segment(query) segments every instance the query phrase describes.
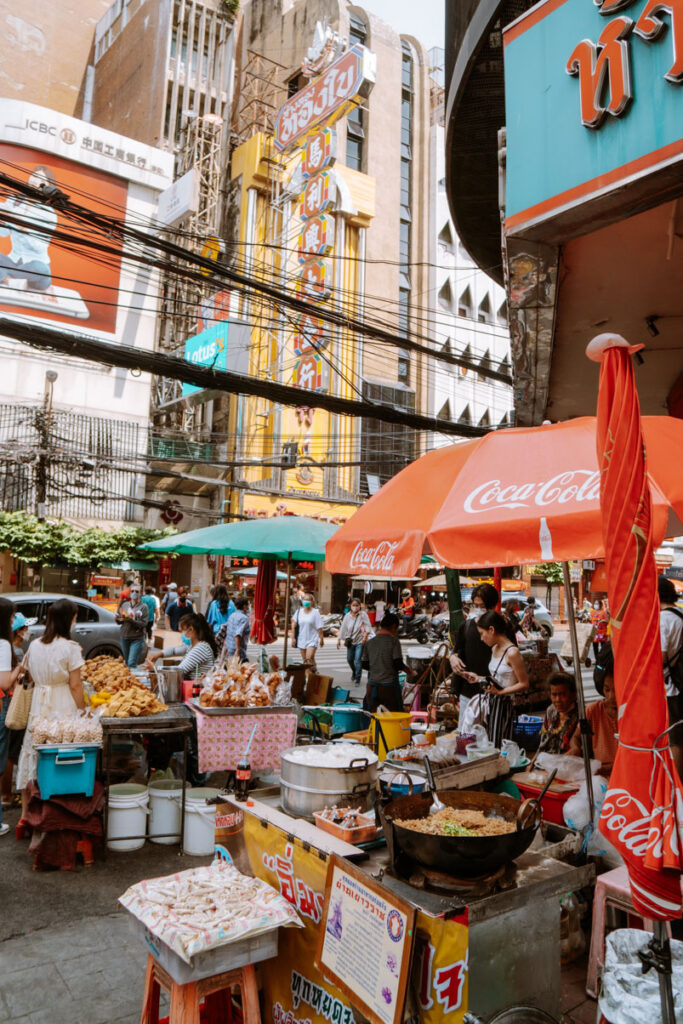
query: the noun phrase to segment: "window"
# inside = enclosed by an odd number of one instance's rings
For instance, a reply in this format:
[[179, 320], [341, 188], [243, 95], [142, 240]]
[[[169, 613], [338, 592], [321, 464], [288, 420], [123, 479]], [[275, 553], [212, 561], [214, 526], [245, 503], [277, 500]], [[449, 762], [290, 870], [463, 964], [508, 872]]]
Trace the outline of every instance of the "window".
[[440, 307], [451, 314], [453, 310], [453, 297], [450, 279], [448, 277], [444, 282], [438, 293], [438, 300]]
[[479, 305], [478, 310], [478, 322], [483, 323], [492, 323], [493, 319], [490, 301], [488, 292], [486, 293]]
[[455, 245], [453, 236], [449, 222], [446, 222], [442, 228], [438, 236], [438, 242], [445, 252], [454, 255], [455, 253]]
[[[367, 477], [378, 477], [383, 484], [416, 457], [415, 431], [409, 427], [382, 422], [369, 418], [364, 418], [362, 423], [361, 440], [361, 459], [364, 469], [361, 479], [361, 488], [364, 493], [367, 486]], [[376, 382], [363, 381], [363, 398], [367, 403], [388, 405], [411, 411], [415, 409], [415, 393], [408, 388], [400, 385], [391, 386]]]
[[349, 39], [349, 43], [351, 47], [357, 44], [365, 45], [367, 38], [367, 28], [365, 23], [361, 17], [352, 13], [350, 16]]
[[[409, 45], [402, 43], [402, 77], [400, 141], [401, 145], [400, 168], [400, 187], [401, 217], [399, 227], [399, 296], [398, 321], [399, 335], [408, 337], [410, 313], [410, 305], [411, 221], [412, 134], [413, 120], [412, 93], [412, 55]], [[398, 376], [400, 382], [407, 384], [410, 376], [410, 353], [400, 349], [398, 363]]]
[[[492, 363], [490, 351], [487, 348], [479, 363], [480, 368], [485, 370], [492, 369]], [[481, 381], [485, 381], [489, 379], [485, 376], [479, 373], [477, 378]]]
[[457, 421], [459, 424], [466, 425], [471, 425], [471, 412], [469, 404], [467, 404], [462, 411]]
[[99, 616], [96, 609], [83, 604], [77, 603], [77, 623], [94, 622], [99, 622]]
[[45, 622], [46, 608], [41, 616], [43, 601], [39, 599], [30, 599], [28, 600], [22, 600], [14, 601], [15, 606], [17, 611], [22, 613], [28, 619], [36, 619], [40, 622]]
[[498, 310], [496, 314], [496, 318], [498, 322], [501, 326], [508, 326], [508, 311], [507, 302], [505, 299]]
[[458, 315], [463, 317], [472, 318], [473, 314], [473, 305], [471, 293], [469, 286], [467, 286], [461, 295], [458, 301]]
[[401, 220], [399, 232], [399, 260], [401, 268], [407, 268], [410, 263], [410, 250], [411, 228], [409, 222]]
[[398, 331], [399, 335], [404, 337], [408, 335], [409, 325], [410, 293], [407, 288], [399, 288], [398, 319]]
[[490, 427], [490, 414], [487, 408], [486, 410], [479, 420], [478, 426], [483, 427]]
[[[359, 104], [348, 115], [346, 121], [347, 138], [346, 145], [346, 166], [361, 172], [364, 170], [364, 156], [367, 121], [366, 110]], [[367, 27], [361, 16], [350, 14], [349, 43], [350, 48], [357, 44], [365, 45], [367, 38]]]
[[437, 414], [437, 419], [443, 420], [451, 423], [452, 417], [451, 408], [450, 404], [450, 400], [448, 398]]

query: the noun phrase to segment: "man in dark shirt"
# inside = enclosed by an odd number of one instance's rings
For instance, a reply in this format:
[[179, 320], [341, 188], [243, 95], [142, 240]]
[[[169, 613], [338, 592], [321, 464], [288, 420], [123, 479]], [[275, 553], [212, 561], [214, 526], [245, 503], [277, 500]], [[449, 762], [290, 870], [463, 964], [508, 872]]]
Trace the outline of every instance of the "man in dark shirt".
[[177, 591], [177, 600], [167, 606], [165, 616], [166, 628], [173, 631], [178, 631], [178, 623], [182, 617], [195, 611], [194, 605], [188, 596], [187, 588], [183, 587], [179, 587]]
[[402, 690], [398, 680], [398, 671], [403, 671], [411, 677], [417, 674], [403, 663], [401, 646], [397, 636], [400, 621], [396, 614], [386, 612], [383, 618], [377, 634], [365, 643], [362, 662], [362, 667], [368, 671], [368, 681], [364, 704], [366, 711], [374, 712], [381, 703], [390, 711], [403, 711]]
[[[452, 690], [458, 696], [471, 697], [480, 692], [479, 685], [468, 682], [459, 672], [468, 671], [484, 677], [488, 674], [492, 649], [481, 640], [477, 627], [477, 621], [484, 612], [496, 608], [499, 601], [498, 591], [492, 584], [484, 583], [474, 588], [472, 595], [472, 609], [467, 619], [460, 628], [457, 635], [454, 650], [450, 657], [450, 662], [454, 672], [452, 679]], [[509, 638], [515, 643], [514, 633], [510, 627]]]

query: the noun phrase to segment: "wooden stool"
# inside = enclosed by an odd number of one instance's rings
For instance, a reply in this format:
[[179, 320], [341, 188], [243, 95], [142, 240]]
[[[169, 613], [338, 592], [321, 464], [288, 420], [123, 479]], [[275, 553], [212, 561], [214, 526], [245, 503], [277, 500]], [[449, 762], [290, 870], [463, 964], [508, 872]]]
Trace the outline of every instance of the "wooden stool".
[[228, 1024], [232, 1020], [230, 1002], [230, 988], [239, 987], [241, 992], [243, 1024], [261, 1024], [261, 1019], [254, 965], [250, 965], [185, 984], [176, 983], [150, 953], [148, 957], [141, 1020], [141, 1024], [159, 1024], [159, 1004], [161, 987], [170, 994], [170, 1005], [169, 1024], [200, 1024], [200, 1004], [205, 1000], [205, 1012], [203, 1016], [205, 1024]]
[[[638, 926], [631, 919], [641, 921], [644, 929], [651, 932], [654, 924], [651, 919], [641, 917], [635, 910], [632, 899], [627, 867], [623, 866], [598, 876], [596, 880], [592, 919], [592, 931], [586, 987], [587, 994], [593, 998], [598, 998], [601, 972], [604, 966], [605, 948], [605, 922], [607, 905], [612, 906], [629, 915], [628, 927]], [[666, 923], [670, 935], [670, 924]]]

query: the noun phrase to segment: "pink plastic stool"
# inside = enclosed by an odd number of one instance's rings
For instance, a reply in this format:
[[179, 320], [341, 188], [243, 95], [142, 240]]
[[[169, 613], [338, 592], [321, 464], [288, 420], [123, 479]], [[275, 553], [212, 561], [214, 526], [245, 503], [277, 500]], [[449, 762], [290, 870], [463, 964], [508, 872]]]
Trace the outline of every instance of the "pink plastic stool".
[[[593, 998], [597, 998], [599, 993], [599, 977], [604, 966], [605, 948], [605, 925], [606, 909], [608, 904], [641, 921], [644, 929], [651, 932], [654, 924], [651, 919], [642, 917], [635, 911], [631, 895], [627, 868], [623, 866], [597, 876], [594, 897], [591, 940], [586, 987], [587, 994]], [[629, 927], [636, 926], [629, 920]], [[670, 935], [670, 924], [666, 925]]]

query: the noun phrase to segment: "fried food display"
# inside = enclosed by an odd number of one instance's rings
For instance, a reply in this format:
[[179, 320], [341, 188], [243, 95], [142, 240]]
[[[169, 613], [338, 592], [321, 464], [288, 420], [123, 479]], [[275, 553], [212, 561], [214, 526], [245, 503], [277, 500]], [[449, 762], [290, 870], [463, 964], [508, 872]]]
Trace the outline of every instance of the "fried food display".
[[82, 671], [82, 677], [84, 681], [90, 683], [96, 692], [103, 691], [113, 693], [133, 687], [146, 688], [124, 663], [123, 659], [103, 655], [86, 661]]
[[124, 718], [145, 716], [168, 710], [167, 706], [157, 699], [151, 691], [144, 687], [137, 687], [115, 693], [108, 702], [104, 713], [106, 717], [115, 718]]
[[433, 835], [477, 837], [508, 834], [516, 831], [516, 823], [496, 816], [487, 816], [481, 811], [473, 809], [460, 809], [448, 807], [433, 815], [417, 819], [396, 819], [395, 824], [408, 829]]
[[100, 656], [86, 662], [83, 671], [84, 681], [91, 685], [96, 693], [89, 699], [92, 707], [104, 706], [102, 713], [105, 717], [127, 718], [153, 714], [167, 710], [167, 705], [158, 700], [148, 687], [130, 671], [121, 658]]
[[204, 707], [232, 707], [245, 708], [269, 706], [273, 701], [276, 691], [282, 680], [280, 675], [275, 672], [262, 676], [258, 671], [258, 666], [253, 663], [244, 663], [233, 657], [224, 664], [217, 666], [206, 675], [204, 686], [199, 697], [199, 704]]

